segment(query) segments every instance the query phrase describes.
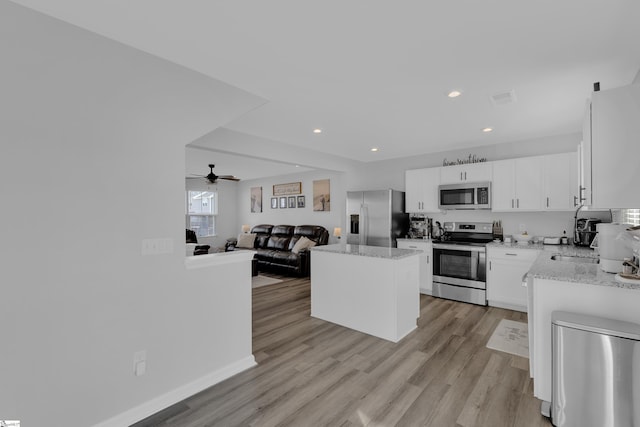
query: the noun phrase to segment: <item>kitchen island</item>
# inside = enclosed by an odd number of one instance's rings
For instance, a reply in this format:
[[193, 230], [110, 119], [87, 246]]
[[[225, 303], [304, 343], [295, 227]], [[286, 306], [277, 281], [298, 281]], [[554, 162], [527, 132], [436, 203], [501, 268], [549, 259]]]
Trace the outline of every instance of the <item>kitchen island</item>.
[[563, 311], [594, 316], [640, 324], [640, 284], [619, 283], [615, 278], [615, 274], [603, 272], [596, 263], [574, 261], [557, 261], [550, 258], [554, 252], [567, 256], [590, 258], [596, 258], [597, 254], [589, 249], [562, 246], [553, 251], [542, 251], [527, 274], [530, 348], [530, 372], [534, 380], [534, 395], [541, 400], [550, 402], [552, 378], [551, 365], [552, 359], [551, 336], [551, 313], [555, 311]]
[[346, 244], [345, 243], [311, 248], [311, 316], [334, 323], [394, 342], [397, 342], [416, 328], [420, 302], [419, 283], [419, 257], [421, 251], [414, 250]]

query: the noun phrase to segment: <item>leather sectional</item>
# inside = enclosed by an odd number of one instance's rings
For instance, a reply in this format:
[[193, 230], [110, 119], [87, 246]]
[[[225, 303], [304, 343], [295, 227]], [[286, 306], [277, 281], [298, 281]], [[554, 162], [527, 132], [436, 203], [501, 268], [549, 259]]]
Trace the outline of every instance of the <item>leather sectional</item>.
[[[312, 241], [317, 245], [327, 245], [329, 238], [329, 233], [324, 227], [315, 225], [298, 225], [300, 226], [260, 224], [253, 227], [250, 232], [256, 235], [254, 242], [254, 248], [256, 252], [255, 258], [258, 264], [258, 271], [271, 272], [284, 275], [304, 277], [308, 276], [310, 272], [310, 253], [308, 249], [303, 249], [296, 253], [292, 251], [298, 240], [304, 237]], [[227, 243], [227, 250], [232, 250], [235, 246], [236, 242], [232, 240]]]

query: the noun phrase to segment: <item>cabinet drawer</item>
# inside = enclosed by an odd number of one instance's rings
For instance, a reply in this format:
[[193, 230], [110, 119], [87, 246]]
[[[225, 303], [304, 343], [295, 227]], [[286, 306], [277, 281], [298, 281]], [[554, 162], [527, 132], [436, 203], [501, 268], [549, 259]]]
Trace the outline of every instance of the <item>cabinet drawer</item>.
[[403, 249], [412, 249], [416, 250], [429, 251], [430, 249], [430, 243], [422, 241], [402, 241], [398, 240], [397, 245], [398, 248]]
[[489, 247], [487, 250], [487, 258], [504, 259], [509, 260], [528, 261], [532, 262], [536, 259], [540, 252], [539, 250], [529, 249], [507, 248], [496, 248]]

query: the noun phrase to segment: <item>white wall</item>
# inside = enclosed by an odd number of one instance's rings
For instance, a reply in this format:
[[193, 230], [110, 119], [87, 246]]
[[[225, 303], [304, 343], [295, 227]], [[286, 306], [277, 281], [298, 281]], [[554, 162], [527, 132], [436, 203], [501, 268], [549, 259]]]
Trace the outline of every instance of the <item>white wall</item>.
[[[228, 269], [186, 271], [184, 263], [184, 145], [262, 102], [258, 98], [191, 71], [5, 1], [0, 1], [0, 80], [3, 84], [0, 106], [0, 189], [3, 198], [1, 246], [0, 417], [21, 420], [25, 426], [44, 426], [64, 420], [65, 426], [88, 426], [126, 412], [251, 356], [250, 293], [229, 280], [234, 274]], [[142, 240], [150, 238], [166, 238], [173, 242], [173, 253], [141, 257]], [[147, 350], [147, 373], [142, 377], [133, 376], [133, 353], [139, 350]], [[17, 207], [32, 206], [37, 198], [37, 208], [24, 210]]]
[[[237, 223], [234, 236], [240, 233], [242, 224], [248, 224], [252, 226], [262, 224], [315, 225], [324, 226], [330, 233], [330, 243], [335, 243], [336, 239], [332, 236], [334, 227], [340, 227], [345, 213], [346, 191], [344, 173], [324, 171], [313, 171], [300, 174], [286, 175], [259, 180], [241, 181], [238, 186]], [[273, 195], [273, 185], [278, 184], [291, 183], [294, 182], [302, 182], [302, 193], [305, 197], [306, 203], [305, 208], [285, 209], [271, 209], [271, 199]], [[313, 197], [313, 180], [330, 179], [331, 202], [330, 211], [313, 211], [312, 201]], [[263, 213], [250, 213], [250, 187], [262, 187], [263, 195]]]

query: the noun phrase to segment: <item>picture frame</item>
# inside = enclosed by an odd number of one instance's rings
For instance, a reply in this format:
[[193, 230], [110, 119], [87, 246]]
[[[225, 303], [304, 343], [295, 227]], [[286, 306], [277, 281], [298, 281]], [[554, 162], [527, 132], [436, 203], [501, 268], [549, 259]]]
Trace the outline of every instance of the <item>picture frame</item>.
[[284, 209], [287, 208], [287, 197], [280, 197], [279, 200], [279, 207], [280, 209]]
[[299, 196], [297, 196], [297, 207], [300, 208], [305, 208], [305, 196], [303, 195]]
[[278, 198], [276, 197], [272, 197], [271, 200], [271, 208], [273, 209], [277, 209], [278, 207]]
[[289, 196], [288, 199], [288, 208], [295, 208], [296, 206], [296, 197], [294, 196]]
[[296, 182], [292, 183], [279, 184], [273, 185], [273, 196], [287, 196], [292, 195], [301, 194], [301, 182]]
[[250, 190], [250, 208], [252, 213], [262, 213], [262, 187], [252, 187]]
[[317, 180], [313, 181], [313, 211], [330, 211], [330, 181], [328, 178], [323, 180]]

